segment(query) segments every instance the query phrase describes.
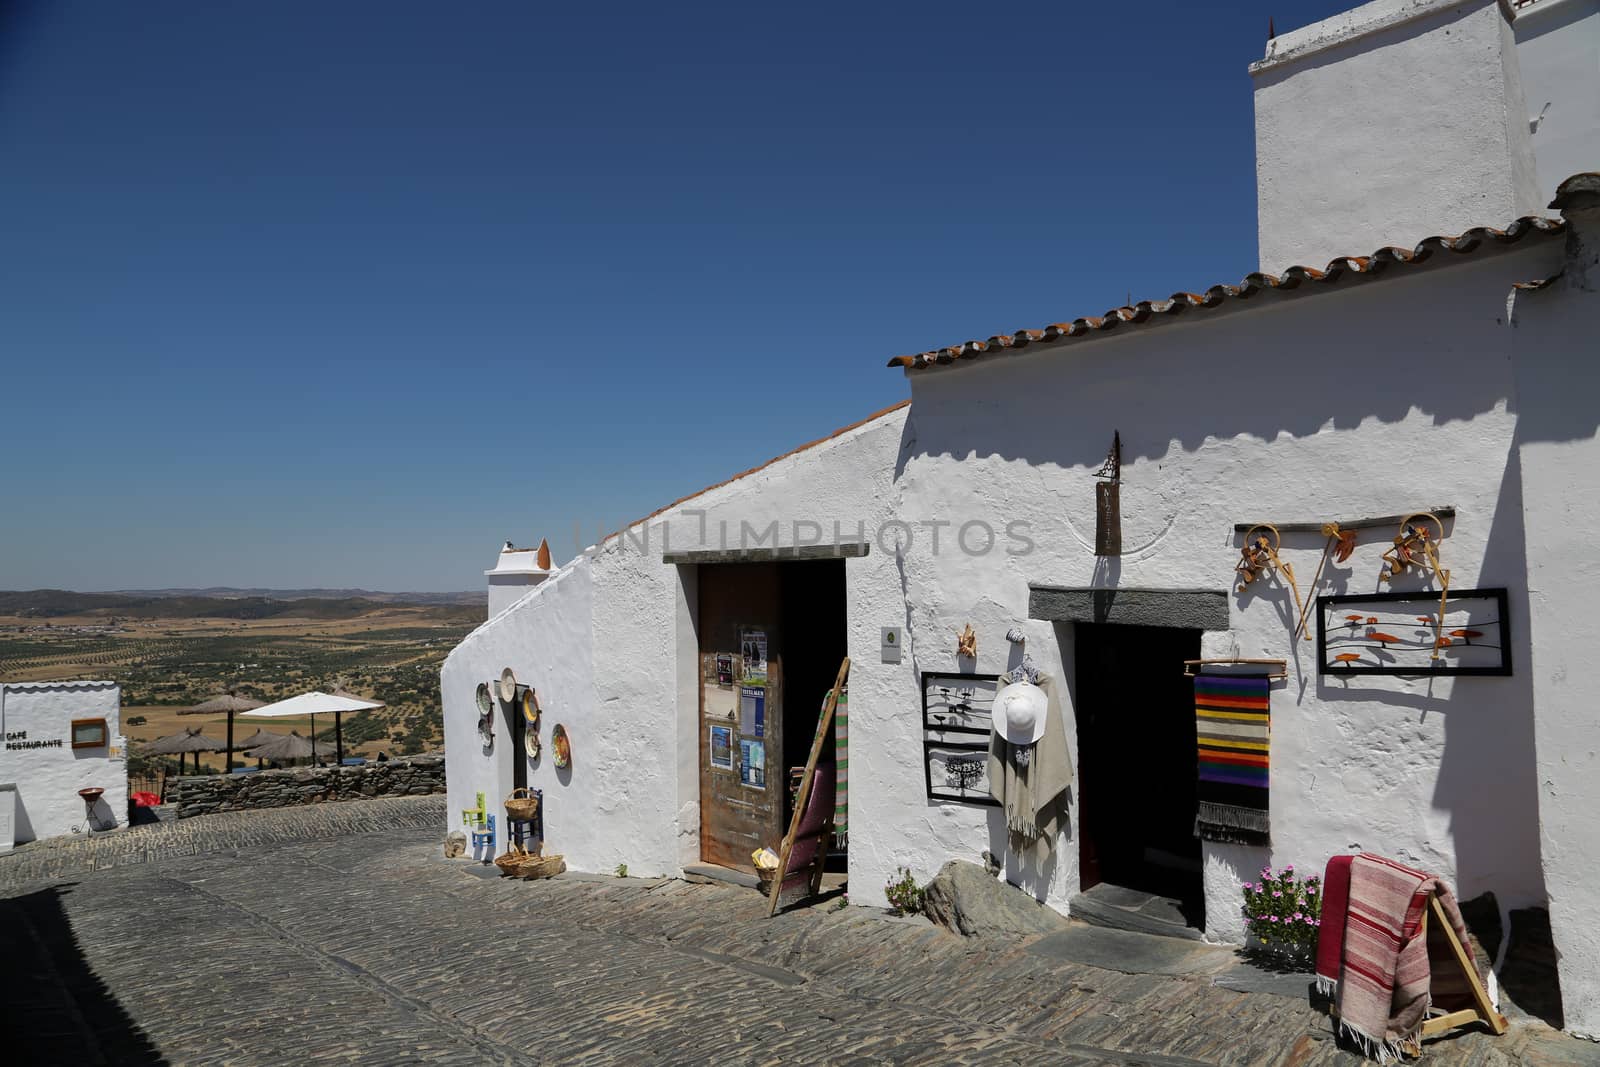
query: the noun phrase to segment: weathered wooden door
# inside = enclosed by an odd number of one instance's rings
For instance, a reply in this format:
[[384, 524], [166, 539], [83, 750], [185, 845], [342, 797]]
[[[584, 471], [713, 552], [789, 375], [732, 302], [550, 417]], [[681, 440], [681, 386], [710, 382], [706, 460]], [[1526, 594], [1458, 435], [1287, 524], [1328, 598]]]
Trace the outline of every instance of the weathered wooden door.
[[698, 644], [700, 664], [700, 755], [701, 857], [708, 862], [752, 872], [751, 852], [763, 846], [777, 849], [784, 831], [783, 731], [782, 700], [783, 687], [780, 573], [778, 563], [702, 564], [698, 577]]

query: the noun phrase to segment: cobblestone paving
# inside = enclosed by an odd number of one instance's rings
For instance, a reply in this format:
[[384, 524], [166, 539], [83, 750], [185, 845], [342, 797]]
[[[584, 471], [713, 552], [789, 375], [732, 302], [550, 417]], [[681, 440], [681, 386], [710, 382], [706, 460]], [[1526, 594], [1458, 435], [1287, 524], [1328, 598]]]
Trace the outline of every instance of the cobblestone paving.
[[[482, 876], [485, 869], [440, 858], [443, 818], [438, 797], [206, 817], [152, 830], [136, 849], [115, 837], [75, 841], [0, 860], [0, 1012], [9, 1063], [575, 1063], [948, 1064], [1351, 1065], [1363, 1062], [1331, 1041], [1327, 1018], [1299, 999], [1224, 990], [1197, 976], [1130, 975], [1040, 956], [1011, 941], [968, 941], [921, 923], [890, 921], [865, 909], [798, 909], [766, 921], [764, 903], [752, 890], [666, 880], [562, 878], [530, 884]], [[1597, 1063], [1600, 1048], [1527, 1023], [1500, 1040], [1473, 1033], [1429, 1046], [1427, 1061], [1440, 1064]]]

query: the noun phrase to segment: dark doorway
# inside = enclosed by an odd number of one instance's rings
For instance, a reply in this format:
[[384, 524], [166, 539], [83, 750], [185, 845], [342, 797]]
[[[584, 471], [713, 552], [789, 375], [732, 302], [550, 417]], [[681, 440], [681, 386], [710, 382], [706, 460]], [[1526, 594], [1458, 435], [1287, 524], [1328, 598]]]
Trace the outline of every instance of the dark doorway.
[[1081, 819], [1080, 855], [1083, 890], [1104, 883], [1174, 899], [1189, 925], [1204, 928], [1204, 900], [1200, 842], [1194, 835], [1197, 786], [1196, 736], [1192, 684], [1185, 676], [1183, 660], [1199, 657], [1201, 631], [1188, 629], [1080, 623], [1075, 626], [1075, 714], [1078, 728]]
[[527, 725], [518, 700], [510, 703], [498, 699], [499, 691], [497, 684], [492, 684], [491, 688], [502, 710], [510, 740], [510, 755], [512, 762], [512, 788], [526, 788], [528, 784], [528, 767], [529, 761], [525, 750]]
[[[813, 745], [823, 703], [831, 690], [847, 648], [845, 568], [843, 559], [780, 564], [787, 703], [783, 726], [783, 756], [785, 776], [783, 825], [786, 829], [793, 815], [793, 798], [787, 783], [794, 768], [803, 769]], [[824, 742], [818, 766], [832, 766], [836, 756], [835, 744]]]

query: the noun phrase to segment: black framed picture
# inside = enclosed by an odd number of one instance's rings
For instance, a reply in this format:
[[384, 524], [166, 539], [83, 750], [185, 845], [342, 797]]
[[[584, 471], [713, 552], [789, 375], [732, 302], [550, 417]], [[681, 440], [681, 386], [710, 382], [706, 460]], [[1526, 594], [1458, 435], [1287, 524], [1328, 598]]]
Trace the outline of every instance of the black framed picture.
[[1450, 591], [1441, 609], [1441, 594], [1427, 591], [1319, 597], [1317, 603], [1318, 625], [1318, 672], [1322, 676], [1389, 675], [1420, 676], [1430, 675], [1503, 676], [1512, 674], [1507, 591], [1504, 587]]
[[987, 772], [988, 742], [942, 742], [925, 738], [924, 743], [925, 782], [928, 799], [987, 806], [1000, 806], [991, 795]]
[[923, 757], [926, 793], [928, 800], [987, 806], [999, 806], [991, 796], [987, 775], [987, 761], [994, 700], [1001, 686], [1000, 675], [934, 672], [921, 673], [923, 697]]
[[999, 675], [923, 672], [921, 677], [923, 694], [923, 723], [924, 730], [987, 735], [992, 731], [992, 710], [994, 699], [1001, 687]]

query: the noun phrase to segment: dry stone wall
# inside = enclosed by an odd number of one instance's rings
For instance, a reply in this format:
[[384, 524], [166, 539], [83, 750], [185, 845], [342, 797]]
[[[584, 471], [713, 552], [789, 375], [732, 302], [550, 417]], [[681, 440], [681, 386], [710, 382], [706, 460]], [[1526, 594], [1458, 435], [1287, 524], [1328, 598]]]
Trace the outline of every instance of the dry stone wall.
[[242, 774], [183, 777], [168, 782], [168, 803], [175, 808], [178, 819], [222, 811], [275, 808], [328, 801], [355, 800], [383, 796], [421, 795], [445, 792], [445, 762], [442, 756], [415, 756], [356, 766], [287, 769]]

